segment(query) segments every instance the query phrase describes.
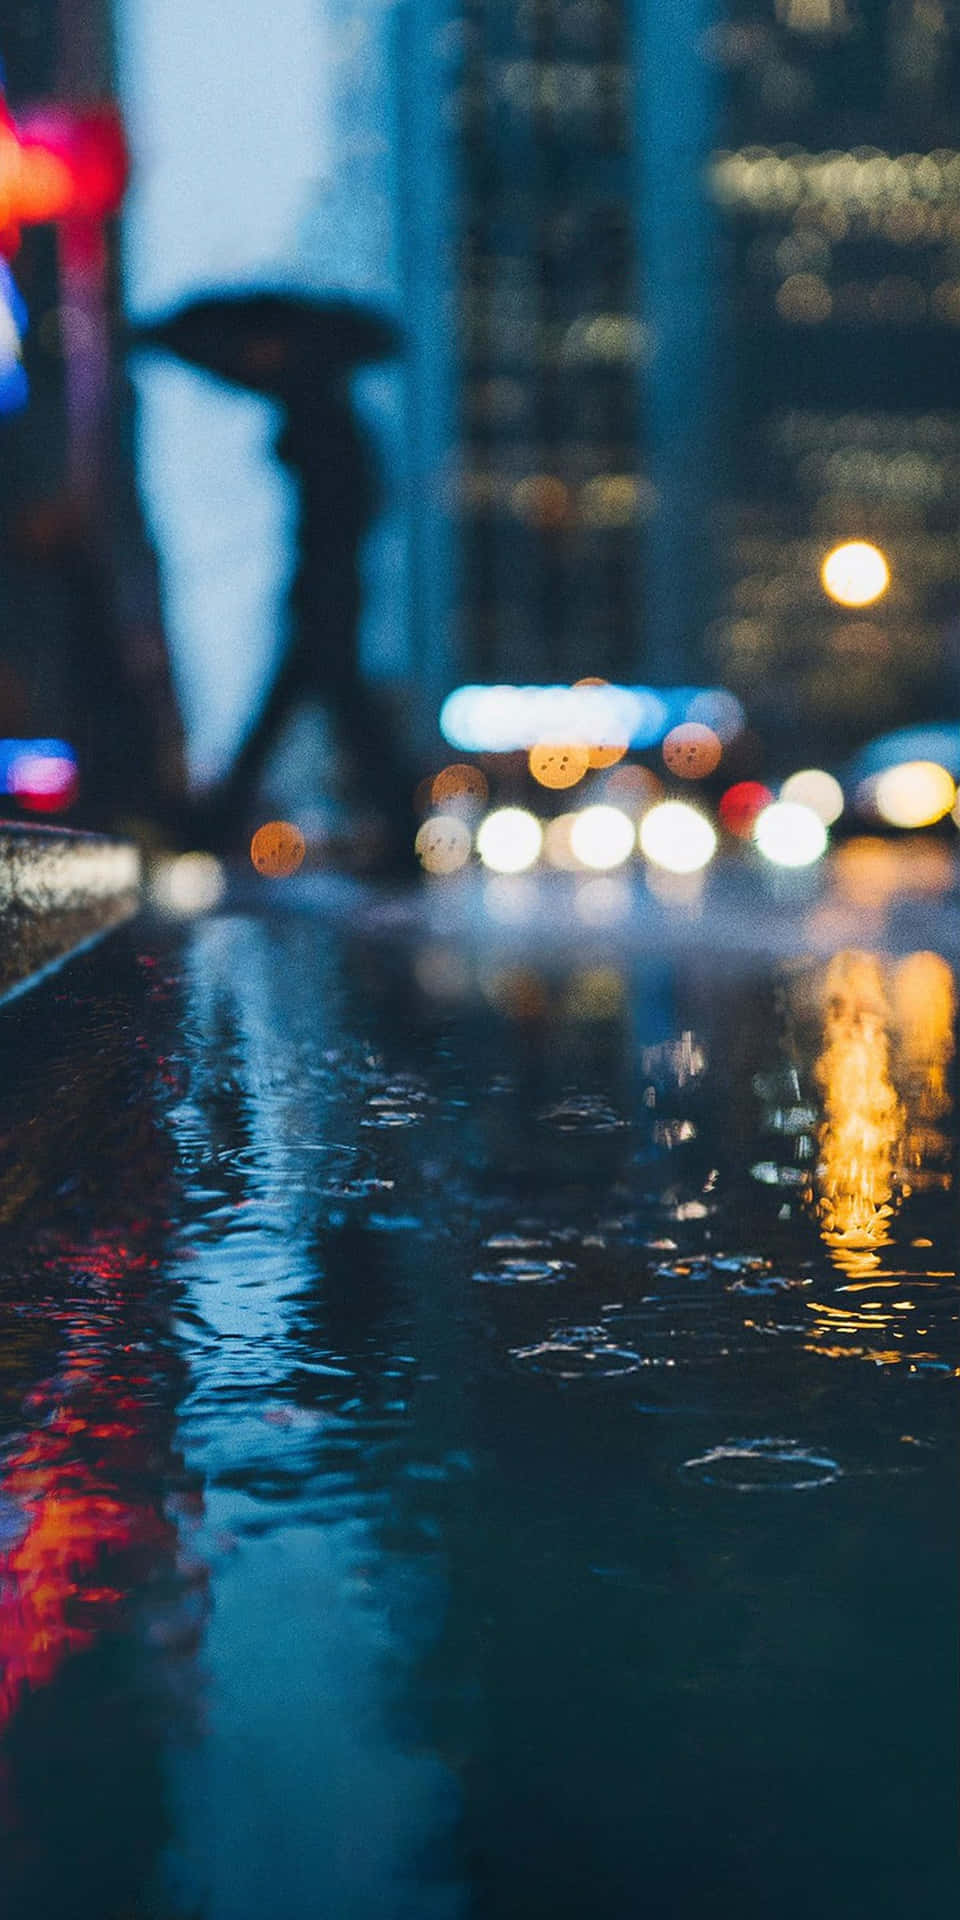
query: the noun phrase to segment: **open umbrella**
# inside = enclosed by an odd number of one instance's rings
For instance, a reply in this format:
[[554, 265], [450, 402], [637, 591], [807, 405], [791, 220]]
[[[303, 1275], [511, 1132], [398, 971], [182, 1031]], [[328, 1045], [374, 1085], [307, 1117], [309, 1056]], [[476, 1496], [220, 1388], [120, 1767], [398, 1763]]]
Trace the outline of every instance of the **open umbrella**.
[[166, 316], [131, 324], [126, 333], [128, 347], [162, 349], [227, 381], [281, 400], [294, 392], [299, 396], [314, 382], [324, 383], [356, 366], [395, 357], [401, 346], [398, 329], [387, 316], [344, 298], [322, 300], [283, 291], [260, 290], [217, 294], [192, 300]]

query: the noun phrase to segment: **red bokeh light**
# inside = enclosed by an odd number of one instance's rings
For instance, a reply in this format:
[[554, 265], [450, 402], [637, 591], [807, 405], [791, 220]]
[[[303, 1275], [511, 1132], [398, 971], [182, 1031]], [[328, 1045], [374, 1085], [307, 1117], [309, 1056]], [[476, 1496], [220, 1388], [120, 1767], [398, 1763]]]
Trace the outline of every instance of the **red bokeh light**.
[[130, 167], [119, 113], [109, 105], [76, 111], [57, 105], [34, 109], [19, 121], [24, 171], [28, 180], [32, 169], [38, 181], [46, 181], [48, 210], [38, 214], [21, 213], [21, 218], [59, 219], [71, 217], [101, 221], [119, 210]]
[[728, 832], [739, 838], [749, 838], [758, 815], [774, 800], [773, 792], [758, 781], [742, 781], [726, 790], [719, 803], [718, 813], [722, 824]]
[[11, 259], [17, 250], [22, 226], [50, 221], [101, 222], [119, 209], [127, 182], [129, 163], [121, 119], [112, 105], [73, 110], [61, 105], [47, 105], [30, 110], [16, 123], [0, 99], [0, 253]]
[[78, 788], [77, 768], [74, 761], [65, 757], [44, 755], [36, 753], [23, 753], [13, 764], [10, 775], [10, 789], [20, 805], [27, 811], [37, 813], [56, 813], [68, 809], [76, 799]]

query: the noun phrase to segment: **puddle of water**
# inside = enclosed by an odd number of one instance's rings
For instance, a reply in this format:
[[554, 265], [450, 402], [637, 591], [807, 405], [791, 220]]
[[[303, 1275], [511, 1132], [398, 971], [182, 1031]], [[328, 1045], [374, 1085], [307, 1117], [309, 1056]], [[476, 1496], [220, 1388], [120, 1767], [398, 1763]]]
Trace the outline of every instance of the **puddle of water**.
[[[827, 1877], [835, 1910], [899, 1918], [920, 1871], [946, 1911], [957, 1761], [949, 1673], [958, 1590], [953, 1513], [960, 1308], [955, 1257], [952, 981], [924, 956], [716, 970], [702, 957], [621, 960], [598, 1022], [588, 995], [524, 957], [525, 1001], [438, 992], [403, 940], [234, 916], [159, 935], [127, 934], [3, 1014], [0, 1095], [0, 1890], [5, 1920], [252, 1920], [287, 1910], [397, 1920], [550, 1916], [618, 1920], [642, 1897], [652, 1913], [710, 1911], [719, 1880], [801, 1919], [796, 1864], [810, 1780], [837, 1814]], [[902, 1791], [904, 1778], [924, 1805], [923, 1860]]]

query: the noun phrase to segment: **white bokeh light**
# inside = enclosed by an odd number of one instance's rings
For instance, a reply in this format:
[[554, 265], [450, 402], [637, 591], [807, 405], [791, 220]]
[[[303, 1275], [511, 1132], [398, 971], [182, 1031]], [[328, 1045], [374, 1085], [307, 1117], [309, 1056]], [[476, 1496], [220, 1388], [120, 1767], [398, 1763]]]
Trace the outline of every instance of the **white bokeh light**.
[[535, 864], [541, 852], [543, 836], [540, 822], [525, 809], [508, 807], [492, 811], [483, 821], [477, 835], [477, 851], [484, 866], [497, 873], [510, 874], [523, 872]]
[[949, 813], [957, 798], [956, 786], [950, 773], [937, 762], [915, 760], [898, 764], [883, 771], [875, 781], [872, 797], [876, 811], [887, 824], [902, 828], [917, 828], [930, 825]]
[[827, 831], [821, 818], [810, 807], [791, 801], [778, 801], [763, 810], [754, 825], [754, 840], [761, 854], [774, 865], [795, 869], [811, 865], [823, 856], [828, 843]]
[[780, 791], [780, 800], [799, 804], [812, 810], [828, 828], [842, 815], [845, 803], [843, 789], [834, 776], [824, 770], [811, 768], [798, 771], [784, 782]]
[[153, 904], [162, 911], [172, 915], [193, 916], [214, 910], [223, 899], [227, 886], [226, 873], [220, 861], [212, 854], [200, 850], [175, 856], [163, 857], [156, 862], [151, 875], [150, 894]]
[[642, 851], [651, 862], [671, 873], [684, 874], [697, 872], [708, 864], [716, 849], [716, 833], [709, 819], [697, 809], [681, 801], [666, 801], [655, 806], [646, 813], [640, 825], [639, 838]]
[[870, 542], [856, 540], [842, 543], [827, 553], [821, 568], [821, 582], [828, 596], [842, 606], [857, 608], [872, 604], [886, 591], [890, 581], [890, 571], [886, 556]]
[[583, 866], [599, 871], [609, 870], [621, 865], [628, 859], [635, 845], [635, 831], [633, 823], [621, 809], [608, 805], [598, 804], [589, 806], [578, 812], [570, 830], [570, 843], [572, 851]]

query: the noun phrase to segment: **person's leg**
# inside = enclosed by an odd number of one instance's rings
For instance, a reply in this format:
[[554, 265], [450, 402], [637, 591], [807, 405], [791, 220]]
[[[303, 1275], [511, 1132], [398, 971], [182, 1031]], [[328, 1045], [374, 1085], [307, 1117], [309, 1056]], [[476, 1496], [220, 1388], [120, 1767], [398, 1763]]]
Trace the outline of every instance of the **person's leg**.
[[301, 646], [294, 645], [289, 651], [226, 776], [193, 806], [191, 824], [194, 833], [213, 848], [224, 850], [241, 838], [266, 766], [294, 709], [314, 692], [312, 666]]

